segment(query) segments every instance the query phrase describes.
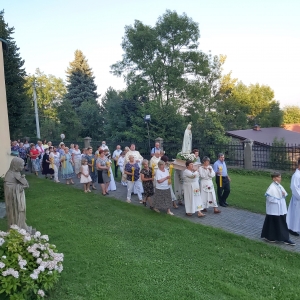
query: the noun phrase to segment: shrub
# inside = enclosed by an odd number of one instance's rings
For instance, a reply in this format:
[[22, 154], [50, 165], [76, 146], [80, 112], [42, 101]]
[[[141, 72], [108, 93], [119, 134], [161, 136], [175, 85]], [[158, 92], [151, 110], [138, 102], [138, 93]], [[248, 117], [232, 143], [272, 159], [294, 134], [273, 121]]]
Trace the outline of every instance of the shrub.
[[57, 253], [55, 245], [49, 244], [47, 235], [42, 235], [38, 231], [32, 236], [24, 230], [13, 224], [9, 232], [4, 232], [0, 231], [0, 271], [2, 276], [0, 276], [0, 295], [6, 299], [15, 300], [20, 299], [41, 299], [45, 296], [45, 292], [51, 289], [58, 280], [63, 269], [62, 263], [63, 261], [63, 253]]

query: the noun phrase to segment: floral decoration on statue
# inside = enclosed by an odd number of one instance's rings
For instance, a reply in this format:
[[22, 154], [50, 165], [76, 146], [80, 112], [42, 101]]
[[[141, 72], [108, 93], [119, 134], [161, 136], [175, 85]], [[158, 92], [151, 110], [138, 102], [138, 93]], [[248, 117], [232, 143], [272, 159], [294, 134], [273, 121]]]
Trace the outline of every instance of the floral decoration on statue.
[[194, 153], [188, 154], [190, 153], [185, 153], [179, 152], [176, 157], [176, 159], [187, 160], [185, 161], [189, 160], [193, 162], [195, 162], [196, 161], [196, 157], [195, 157]]
[[0, 299], [1, 295], [8, 299], [41, 299], [45, 297], [46, 291], [50, 290], [59, 279], [60, 274], [63, 270], [62, 264], [64, 257], [63, 253], [58, 253], [55, 245], [49, 243], [49, 237], [37, 231], [34, 235], [29, 234], [25, 229], [21, 229], [16, 225], [11, 225], [10, 231], [6, 232], [0, 231], [0, 286], [6, 289], [0, 289]]

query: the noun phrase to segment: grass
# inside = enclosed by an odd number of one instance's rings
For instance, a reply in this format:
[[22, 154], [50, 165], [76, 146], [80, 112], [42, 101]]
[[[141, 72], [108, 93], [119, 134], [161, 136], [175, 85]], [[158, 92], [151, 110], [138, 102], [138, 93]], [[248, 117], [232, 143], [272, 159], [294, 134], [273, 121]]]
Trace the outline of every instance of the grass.
[[[269, 173], [263, 172], [240, 172], [237, 170], [229, 170], [229, 175], [231, 179], [231, 194], [229, 195], [228, 202], [234, 206], [240, 208], [248, 210], [254, 212], [265, 214], [265, 199], [264, 195], [268, 187], [272, 181]], [[283, 174], [281, 183], [286, 190], [288, 194], [287, 201], [287, 205], [289, 202], [291, 197], [290, 182], [290, 176], [284, 176]]]
[[[49, 300], [139, 299], [289, 299], [300, 299], [300, 291], [298, 287], [300, 271], [300, 255], [222, 231], [163, 214], [157, 214], [147, 209], [95, 194], [85, 194], [80, 190], [29, 176], [30, 188], [26, 193], [27, 201], [27, 223], [35, 227], [44, 234], [49, 234], [51, 243], [55, 243], [59, 251], [65, 254], [64, 270], [60, 282], [50, 294]], [[0, 220], [0, 229], [5, 229], [4, 220]]]

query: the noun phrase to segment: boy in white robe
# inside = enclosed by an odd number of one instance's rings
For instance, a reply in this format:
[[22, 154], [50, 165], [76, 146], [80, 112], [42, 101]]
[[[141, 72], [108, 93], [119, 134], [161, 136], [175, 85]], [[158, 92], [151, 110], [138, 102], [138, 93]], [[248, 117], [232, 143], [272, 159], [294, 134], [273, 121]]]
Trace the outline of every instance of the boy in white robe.
[[298, 167], [292, 177], [291, 181], [291, 185], [292, 197], [289, 206], [287, 214], [287, 224], [289, 231], [289, 233], [295, 236], [299, 236], [300, 228], [300, 158], [298, 161]]
[[262, 238], [269, 242], [274, 242], [276, 241], [283, 242], [288, 245], [294, 246], [296, 244], [289, 239], [289, 233], [286, 222], [286, 215], [287, 211], [285, 199], [287, 195], [287, 193], [281, 184], [281, 174], [275, 171], [271, 176], [273, 181], [267, 190], [265, 194], [266, 198], [266, 216], [262, 230], [261, 237]]

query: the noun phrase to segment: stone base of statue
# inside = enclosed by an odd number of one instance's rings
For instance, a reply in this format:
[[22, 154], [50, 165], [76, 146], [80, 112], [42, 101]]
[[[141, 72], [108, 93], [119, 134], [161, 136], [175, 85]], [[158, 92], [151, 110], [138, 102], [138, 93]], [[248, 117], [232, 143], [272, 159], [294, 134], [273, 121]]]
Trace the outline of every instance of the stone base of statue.
[[179, 170], [185, 170], [186, 166], [186, 161], [184, 160], [179, 159], [175, 159], [173, 162], [174, 169]]

